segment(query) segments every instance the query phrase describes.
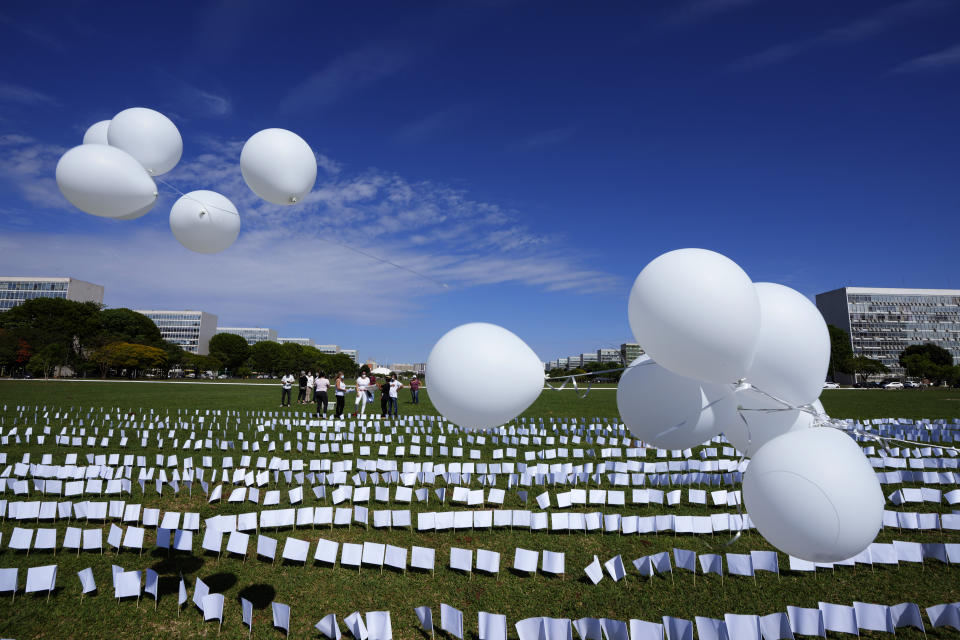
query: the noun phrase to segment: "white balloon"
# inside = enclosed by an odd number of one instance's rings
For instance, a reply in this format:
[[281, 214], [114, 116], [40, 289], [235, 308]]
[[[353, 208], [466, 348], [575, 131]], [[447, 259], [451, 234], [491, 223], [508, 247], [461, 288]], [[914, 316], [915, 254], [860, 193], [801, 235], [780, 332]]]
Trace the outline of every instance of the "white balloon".
[[740, 415], [733, 413], [725, 423], [723, 430], [728, 440], [744, 455], [752, 457], [764, 444], [782, 434], [811, 427], [816, 418], [810, 412], [786, 407], [782, 404], [752, 389], [747, 389], [736, 392], [734, 404], [740, 408]]
[[103, 120], [91, 125], [86, 131], [83, 138], [83, 144], [99, 144], [108, 145], [108, 135], [107, 133], [111, 120]]
[[119, 112], [110, 122], [108, 129], [108, 141], [110, 145], [124, 150], [131, 154], [153, 176], [165, 174], [174, 168], [181, 158], [183, 147], [181, 136], [175, 124], [168, 118], [155, 110], [139, 107], [135, 107]]
[[198, 253], [215, 253], [225, 250], [233, 244], [239, 235], [241, 224], [240, 216], [234, 204], [221, 194], [206, 190], [198, 190], [186, 194], [176, 201], [170, 211], [170, 227], [175, 237], [185, 247]]
[[746, 376], [752, 385], [795, 406], [807, 405], [819, 397], [828, 367], [830, 354], [830, 339], [825, 321], [815, 305], [806, 297], [789, 287], [772, 283], [756, 283], [755, 287], [759, 298], [761, 323], [755, 356]]
[[[441, 337], [430, 352], [427, 363], [427, 389], [430, 399], [441, 414], [462, 428], [471, 429], [486, 429], [501, 425], [514, 418], [532, 404], [542, 392], [544, 378], [543, 365], [537, 355], [517, 336], [503, 327], [486, 323], [469, 323], [452, 329]], [[496, 381], [495, 387], [488, 387], [490, 381]]]
[[316, 157], [308, 144], [299, 135], [284, 129], [272, 128], [260, 131], [248, 139], [241, 152], [240, 162], [243, 178], [250, 189], [261, 198], [275, 204], [290, 205], [301, 201], [311, 190], [316, 180], [317, 170]]
[[633, 436], [658, 447], [669, 449], [683, 449], [699, 445], [720, 433], [724, 423], [718, 418], [731, 416], [734, 408], [732, 387], [705, 383], [675, 374], [653, 362], [648, 356], [642, 356], [633, 362], [621, 378], [617, 388], [617, 404], [621, 417]]
[[828, 427], [819, 427], [780, 435], [760, 448], [745, 472], [743, 483], [743, 497], [751, 519], [761, 534], [774, 546], [783, 552], [811, 562], [835, 562], [848, 559], [863, 551], [875, 538], [882, 526], [884, 497], [875, 473], [855, 442], [844, 432]]
[[152, 209], [156, 202], [154, 202], [138, 210], [126, 215], [118, 216], [114, 219], [118, 220], [127, 221], [137, 219], [142, 217]]
[[755, 288], [746, 273], [735, 263], [721, 254], [702, 249], [680, 249], [663, 254], [649, 263], [636, 278], [631, 291], [628, 306], [629, 323], [635, 337], [649, 355], [662, 366], [680, 375], [715, 383], [732, 383], [745, 376], [753, 359], [760, 327], [760, 305]]
[[98, 144], [85, 144], [70, 149], [59, 159], [56, 170], [56, 181], [63, 195], [75, 206], [85, 212], [102, 217], [117, 218], [150, 209], [157, 200], [157, 189], [155, 183], [140, 164], [129, 154], [115, 147]]
[[829, 416], [825, 410], [820, 400], [818, 399], [811, 404], [814, 414], [817, 419], [824, 420], [828, 420]]

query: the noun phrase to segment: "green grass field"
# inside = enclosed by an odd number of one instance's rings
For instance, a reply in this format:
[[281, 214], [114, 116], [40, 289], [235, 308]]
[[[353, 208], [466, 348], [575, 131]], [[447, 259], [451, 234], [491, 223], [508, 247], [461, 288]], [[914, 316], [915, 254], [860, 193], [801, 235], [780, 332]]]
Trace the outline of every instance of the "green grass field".
[[[279, 538], [278, 553], [288, 535], [312, 542], [307, 566], [265, 562], [253, 556], [254, 537], [246, 559], [200, 554], [201, 533], [194, 537], [194, 555], [153, 550], [155, 532], [148, 528], [143, 557], [134, 552], [81, 553], [13, 552], [5, 547], [15, 523], [3, 521], [0, 567], [21, 567], [18, 598], [0, 597], [0, 636], [15, 638], [120, 638], [217, 636], [216, 622], [205, 623], [191, 602], [177, 615], [177, 578], [182, 571], [191, 588], [198, 577], [227, 598], [222, 638], [246, 638], [248, 631], [240, 624], [239, 596], [255, 602], [254, 638], [281, 638], [282, 632], [272, 628], [269, 603], [274, 600], [292, 605], [291, 637], [320, 637], [311, 626], [327, 613], [336, 613], [340, 622], [352, 611], [390, 610], [395, 639], [423, 639], [412, 608], [430, 604], [438, 625], [441, 601], [463, 610], [466, 636], [475, 639], [478, 610], [506, 614], [511, 639], [516, 637], [513, 623], [529, 616], [638, 618], [657, 622], [664, 614], [692, 619], [697, 615], [722, 618], [724, 613], [767, 613], [785, 610], [787, 605], [815, 607], [818, 600], [848, 605], [854, 600], [892, 604], [911, 600], [922, 607], [960, 600], [960, 570], [933, 561], [892, 567], [823, 569], [815, 575], [789, 573], [785, 554], [780, 554], [782, 576], [760, 573], [756, 579], [677, 572], [673, 577], [640, 578], [629, 562], [635, 558], [676, 547], [703, 553], [772, 549], [755, 531], [726, 548], [727, 536], [559, 534], [502, 529], [418, 533], [414, 531], [349, 528], [301, 528], [262, 533]], [[0, 381], [0, 407], [4, 434], [12, 428], [17, 404], [64, 408], [116, 407], [139, 414], [190, 409], [284, 412], [292, 417], [306, 417], [307, 407], [279, 408], [279, 386], [175, 383]], [[837, 417], [960, 417], [960, 393], [940, 390], [892, 391], [826, 391], [822, 400], [828, 412]], [[322, 567], [312, 561], [313, 543], [321, 537], [342, 542], [381, 542], [409, 548], [414, 545], [436, 548], [436, 574]], [[615, 391], [595, 390], [583, 401], [572, 392], [545, 392], [525, 415], [547, 417], [616, 417]], [[144, 497], [136, 484], [132, 496], [123, 499], [167, 511], [198, 511], [201, 518], [264, 509], [251, 504], [207, 503], [196, 484], [191, 497], [184, 488], [175, 497], [168, 488], [161, 499], [150, 485]], [[155, 568], [161, 575], [159, 608], [150, 599], [119, 602], [111, 598], [110, 564], [130, 569]], [[519, 576], [510, 571], [515, 547], [565, 552], [567, 576]], [[501, 552], [500, 578], [481, 574], [469, 576], [447, 569], [450, 546]], [[50, 600], [22, 594], [26, 567], [58, 563], [58, 590]], [[621, 553], [628, 568], [628, 579], [615, 584], [608, 576], [597, 586], [590, 585], [581, 571], [597, 554], [602, 561]], [[609, 507], [579, 509], [645, 515], [659, 513], [704, 515], [719, 509], [687, 505], [685, 489], [681, 507]], [[43, 452], [53, 452], [57, 464], [65, 453], [89, 450], [48, 445], [24, 444], [3, 446], [10, 464], [29, 452], [34, 463]], [[877, 541], [903, 540], [960, 543], [960, 532], [908, 533], [885, 528]], [[81, 601], [76, 572], [92, 565], [100, 592]], [[413, 407], [402, 390], [401, 414], [435, 414], [426, 392], [421, 392], [421, 405]], [[391, 505], [369, 504], [370, 508], [410, 508], [415, 524], [417, 513], [439, 508], [433, 495], [429, 504]], [[504, 508], [530, 508], [541, 488], [531, 486], [528, 506], [523, 507], [515, 490], [509, 490]], [[219, 469], [222, 451], [177, 452], [178, 457], [212, 455]], [[928, 638], [956, 637], [955, 630], [927, 628]], [[138, 443], [126, 452], [152, 457], [160, 451], [154, 446], [141, 450]], [[950, 513], [948, 505], [927, 504], [909, 509]], [[56, 527], [61, 543], [67, 522], [23, 525]], [[338, 456], [294, 452], [281, 457], [334, 458]], [[897, 634], [907, 638], [923, 638], [920, 632], [902, 628]], [[307, 485], [305, 507], [329, 504], [315, 501]], [[489, 462], [494, 444], [478, 447]], [[280, 507], [287, 507], [286, 484], [279, 482], [283, 498]], [[252, 438], [248, 415], [240, 427]], [[9, 490], [0, 499], [15, 499]], [[61, 423], [51, 420], [55, 433]], [[885, 494], [897, 487], [885, 485]]]

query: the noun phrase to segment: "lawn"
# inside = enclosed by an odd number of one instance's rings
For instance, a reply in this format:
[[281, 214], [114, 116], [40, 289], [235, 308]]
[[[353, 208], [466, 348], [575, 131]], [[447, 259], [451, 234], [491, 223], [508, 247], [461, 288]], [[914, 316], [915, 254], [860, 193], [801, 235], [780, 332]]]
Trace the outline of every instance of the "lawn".
[[[217, 636], [217, 623], [205, 623], [191, 602], [177, 616], [177, 584], [182, 572], [191, 588], [198, 577], [227, 598], [222, 638], [246, 638], [248, 630], [240, 624], [239, 596], [252, 600], [256, 607], [253, 637], [280, 638], [283, 633], [271, 628], [269, 603], [274, 600], [292, 605], [291, 637], [320, 637], [311, 626], [327, 613], [336, 613], [340, 621], [352, 611], [390, 610], [395, 639], [423, 639], [412, 608], [430, 604], [437, 625], [441, 601], [463, 611], [466, 636], [475, 637], [478, 610], [506, 614], [510, 638], [515, 638], [514, 622], [529, 616], [635, 618], [658, 621], [663, 614], [693, 619], [696, 615], [722, 618], [724, 613], [771, 613], [790, 605], [816, 607], [818, 601], [848, 604], [855, 600], [891, 604], [909, 601], [925, 606], [960, 600], [960, 570], [934, 561], [890, 567], [845, 567], [808, 574], [788, 572], [786, 555], [780, 554], [781, 576], [762, 573], [755, 578], [706, 576], [679, 570], [671, 577], [641, 578], [630, 564], [631, 559], [676, 547], [706, 554], [772, 549], [755, 531], [726, 548], [727, 536], [583, 534], [561, 534], [504, 529], [431, 532], [367, 529], [360, 525], [260, 532], [279, 539], [279, 550], [288, 536], [311, 541], [311, 558], [305, 566], [257, 559], [251, 549], [246, 558], [201, 554], [202, 533], [195, 537], [193, 555], [153, 549], [155, 532], [148, 528], [145, 553], [107, 551], [103, 556], [87, 553], [12, 552], [5, 547], [15, 523], [5, 520], [0, 526], [3, 537], [0, 567], [21, 567], [18, 598], [0, 597], [0, 636], [16, 638], [116, 638]], [[4, 434], [28, 417], [36, 434], [48, 421], [56, 434], [64, 422], [55, 418], [56, 411], [70, 410], [69, 424], [91, 407], [113, 407], [142, 418], [154, 414], [189, 417], [196, 408], [238, 411], [224, 431], [224, 417], [209, 416], [203, 428], [236, 440], [237, 424], [249, 442], [291, 431], [256, 431], [254, 412], [275, 411], [291, 418], [308, 418], [306, 407], [279, 408], [279, 389], [260, 385], [0, 381], [0, 407]], [[839, 417], [960, 417], [960, 393], [936, 390], [890, 392], [827, 391], [822, 399], [828, 412]], [[435, 574], [317, 566], [312, 562], [313, 543], [321, 537], [342, 542], [381, 542], [409, 548], [414, 545], [436, 548], [437, 568]], [[548, 419], [616, 417], [615, 391], [597, 389], [582, 401], [571, 391], [545, 392], [525, 415]], [[125, 500], [168, 511], [199, 511], [201, 518], [263, 509], [251, 504], [207, 503], [198, 485], [174, 495], [168, 487], [161, 498], [149, 483], [144, 496], [135, 481], [133, 495]], [[116, 602], [110, 586], [110, 564], [130, 569], [154, 568], [161, 574], [161, 596], [157, 611], [150, 600]], [[565, 552], [567, 573], [563, 578], [545, 575], [521, 576], [510, 571], [515, 547]], [[465, 575], [447, 568], [450, 546], [501, 552], [501, 575]], [[58, 590], [51, 599], [22, 595], [26, 567], [58, 563]], [[622, 554], [629, 578], [616, 584], [608, 577], [594, 587], [581, 572], [597, 554], [601, 561]], [[678, 508], [633, 506], [588, 508], [579, 511], [648, 515], [660, 513], [707, 515], [718, 508], [687, 505], [685, 487], [683, 503]], [[20, 443], [2, 447], [10, 464], [29, 452], [33, 463], [46, 451], [61, 465], [65, 453], [90, 451], [74, 447], [54, 447], [49, 441], [44, 445]], [[960, 543], [960, 532], [910, 533], [887, 528], [878, 539]], [[91, 565], [100, 591], [82, 602], [76, 572]], [[216, 470], [225, 454], [237, 461], [240, 452], [170, 450], [168, 438], [163, 454], [192, 455], [198, 467], [201, 455], [213, 457]], [[425, 391], [417, 408], [407, 403], [409, 396], [402, 390], [401, 414], [434, 414]], [[433, 494], [428, 505], [370, 504], [370, 508], [410, 508], [415, 524], [417, 513], [442, 508]], [[526, 507], [515, 490], [508, 490], [504, 508], [536, 508], [532, 498], [545, 489], [533, 486]], [[132, 436], [130, 448], [121, 452], [153, 457], [160, 452], [152, 438], [144, 450]], [[49, 416], [34, 423], [32, 410], [21, 418], [14, 405], [46, 406]], [[483, 445], [464, 444], [465, 449], [481, 449], [483, 461], [490, 461], [496, 445], [489, 441]], [[354, 457], [294, 452], [276, 454], [286, 458], [350, 458]], [[957, 637], [952, 630], [927, 628], [928, 638]], [[265, 488], [281, 490], [283, 508], [290, 485], [281, 480]], [[66, 522], [24, 525], [56, 527], [62, 543]], [[305, 506], [330, 505], [314, 499], [307, 484]], [[907, 638], [923, 638], [920, 632], [902, 628], [897, 634]], [[949, 506], [925, 504], [920, 510], [949, 512]], [[109, 446], [97, 454], [118, 451], [115, 432]], [[433, 456], [435, 463], [455, 460]], [[471, 488], [482, 488], [474, 475]], [[553, 497], [561, 488], [547, 487]], [[15, 499], [9, 490], [1, 499]]]

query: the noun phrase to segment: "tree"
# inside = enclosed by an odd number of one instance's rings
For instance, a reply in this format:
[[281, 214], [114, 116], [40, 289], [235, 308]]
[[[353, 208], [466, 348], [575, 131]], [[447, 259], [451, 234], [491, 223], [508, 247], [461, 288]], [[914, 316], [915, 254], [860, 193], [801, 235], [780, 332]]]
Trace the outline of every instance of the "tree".
[[100, 316], [101, 306], [97, 303], [72, 301], [61, 298], [35, 298], [26, 301], [0, 314], [0, 328], [7, 329], [26, 342], [33, 350], [38, 351], [50, 344], [65, 345], [68, 350], [66, 363], [76, 368], [86, 359], [85, 348], [96, 343], [96, 338], [103, 330]]
[[162, 347], [164, 342], [160, 331], [153, 321], [146, 316], [126, 308], [104, 309], [100, 314], [102, 329], [101, 338], [104, 344], [115, 342], [122, 342], [147, 345], [157, 347]]
[[207, 355], [199, 355], [190, 353], [186, 353], [185, 358], [185, 367], [191, 370], [198, 376], [207, 371], [215, 372], [222, 368], [223, 364], [221, 360], [213, 356]]
[[68, 350], [65, 346], [53, 343], [47, 345], [34, 354], [27, 363], [26, 367], [29, 372], [34, 375], [42, 375], [47, 379], [51, 373], [58, 366], [62, 366], [66, 361]]
[[246, 361], [250, 354], [250, 348], [246, 340], [242, 337], [238, 335], [226, 333], [222, 333], [214, 336], [210, 339], [209, 346], [210, 355], [221, 361], [226, 368], [233, 370], [240, 366]]
[[167, 356], [167, 370], [172, 369], [183, 364], [186, 353], [180, 346], [173, 342], [165, 341], [162, 346]]
[[933, 343], [928, 343], [920, 345], [911, 345], [904, 349], [899, 358], [901, 365], [906, 366], [904, 358], [915, 355], [919, 355], [925, 358], [934, 364], [944, 366], [953, 366], [953, 360], [949, 351]]
[[880, 374], [889, 372], [889, 368], [881, 362], [864, 356], [857, 356], [850, 359], [850, 367], [855, 376], [855, 382], [858, 374], [863, 376], [863, 380], [872, 375]]
[[332, 372], [343, 371], [347, 377], [354, 377], [357, 375], [359, 368], [357, 364], [348, 355], [341, 353], [330, 355], [330, 366], [329, 371]]
[[256, 343], [250, 347], [249, 354], [249, 361], [252, 369], [261, 373], [276, 375], [280, 368], [281, 352], [281, 344], [271, 341], [262, 341]]
[[129, 377], [137, 377], [140, 371], [147, 369], [162, 368], [167, 365], [167, 355], [165, 350], [157, 347], [123, 342], [115, 342], [103, 346], [94, 351], [90, 358], [101, 367], [102, 376], [105, 378], [110, 369], [126, 370]]
[[853, 373], [851, 361], [853, 357], [851, 342], [849, 333], [842, 329], [833, 325], [828, 325], [828, 329], [830, 337], [831, 349], [829, 368], [831, 378], [836, 380], [836, 373], [842, 373], [849, 374]]
[[15, 367], [17, 362], [17, 353], [19, 345], [19, 339], [11, 331], [0, 329], [0, 365], [4, 372], [9, 368], [11, 369]]

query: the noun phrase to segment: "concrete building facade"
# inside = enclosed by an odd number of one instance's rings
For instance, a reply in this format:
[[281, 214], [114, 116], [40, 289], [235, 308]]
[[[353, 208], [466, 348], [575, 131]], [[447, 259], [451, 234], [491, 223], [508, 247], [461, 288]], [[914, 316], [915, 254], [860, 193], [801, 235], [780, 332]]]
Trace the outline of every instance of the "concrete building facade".
[[134, 310], [148, 317], [158, 326], [164, 340], [177, 344], [190, 353], [201, 355], [209, 355], [209, 341], [216, 333], [218, 316], [203, 311], [193, 310]]
[[954, 364], [960, 364], [960, 290], [946, 289], [924, 289], [844, 287], [816, 295], [816, 304], [827, 323], [841, 328], [849, 333], [854, 356], [864, 356], [880, 361], [896, 375], [905, 374], [898, 360], [901, 352], [908, 346], [929, 343], [938, 345], [951, 353]]
[[224, 333], [238, 335], [244, 338], [250, 346], [251, 345], [265, 341], [269, 341], [278, 342], [278, 332], [274, 329], [259, 327], [217, 327], [216, 334]]
[[20, 304], [26, 300], [45, 297], [50, 298], [59, 298], [81, 302], [93, 302], [103, 304], [104, 286], [69, 277], [38, 277], [0, 276], [0, 313]]

